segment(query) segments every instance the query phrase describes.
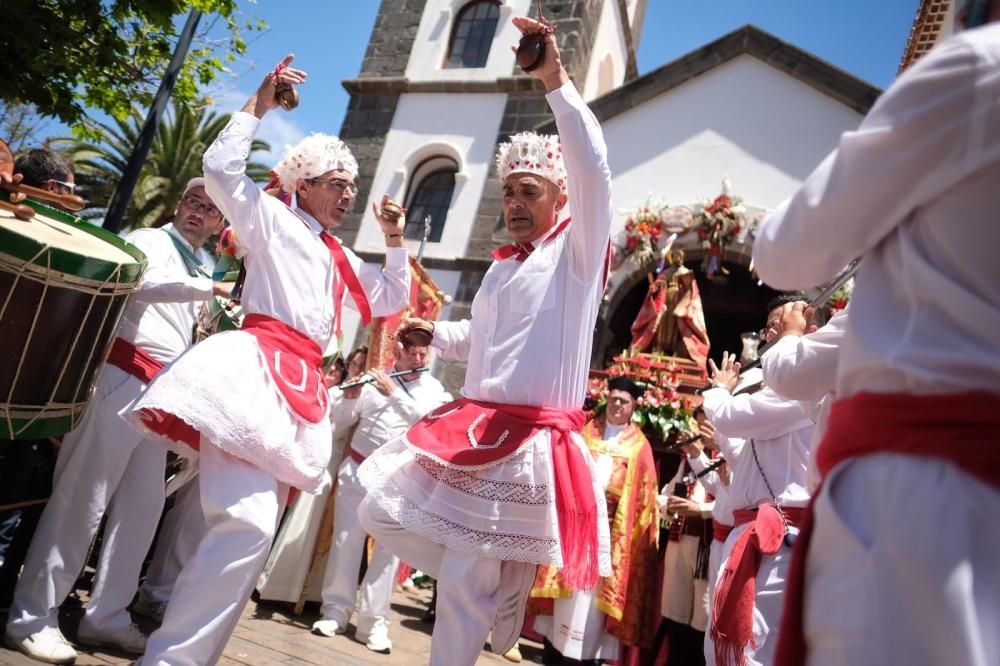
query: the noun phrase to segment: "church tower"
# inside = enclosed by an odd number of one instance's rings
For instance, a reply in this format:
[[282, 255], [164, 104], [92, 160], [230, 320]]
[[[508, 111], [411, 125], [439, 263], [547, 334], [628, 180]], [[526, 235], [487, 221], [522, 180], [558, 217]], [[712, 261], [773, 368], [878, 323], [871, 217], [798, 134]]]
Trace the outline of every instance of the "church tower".
[[[432, 224], [422, 261], [444, 292], [452, 296], [455, 302], [445, 310], [445, 318], [456, 320], [469, 315], [472, 299], [490, 262], [492, 249], [508, 240], [501, 219], [501, 190], [493, 160], [497, 145], [515, 132], [533, 129], [551, 120], [541, 84], [516, 68], [511, 48], [521, 36], [510, 20], [515, 15], [537, 16], [538, 6], [534, 0], [382, 0], [359, 77], [343, 82], [351, 98], [340, 136], [350, 145], [360, 164], [358, 203], [341, 230], [344, 241], [368, 261], [380, 262], [385, 242], [370, 216], [371, 204], [387, 192], [408, 207], [407, 246], [416, 254], [428, 216]], [[636, 54], [647, 0], [545, 0], [539, 3], [545, 19], [555, 25], [564, 67], [586, 100], [592, 100], [636, 77]], [[461, 385], [464, 367], [447, 363], [441, 378], [451, 390]]]

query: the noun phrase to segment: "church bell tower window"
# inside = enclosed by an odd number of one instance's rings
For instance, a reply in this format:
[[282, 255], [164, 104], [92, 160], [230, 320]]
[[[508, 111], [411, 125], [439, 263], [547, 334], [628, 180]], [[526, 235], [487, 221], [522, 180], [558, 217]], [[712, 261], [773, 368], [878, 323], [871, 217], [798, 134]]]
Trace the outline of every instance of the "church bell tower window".
[[424, 231], [424, 220], [429, 216], [431, 220], [430, 230], [428, 238], [428, 242], [440, 242], [452, 200], [455, 184], [456, 165], [449, 159], [441, 157], [428, 160], [419, 166], [415, 172], [407, 202], [407, 222], [403, 236], [408, 239], [422, 239]]
[[467, 4], [461, 9], [456, 18], [445, 63], [445, 68], [481, 68], [486, 66], [487, 61], [499, 18], [499, 3], [491, 0], [479, 0]]

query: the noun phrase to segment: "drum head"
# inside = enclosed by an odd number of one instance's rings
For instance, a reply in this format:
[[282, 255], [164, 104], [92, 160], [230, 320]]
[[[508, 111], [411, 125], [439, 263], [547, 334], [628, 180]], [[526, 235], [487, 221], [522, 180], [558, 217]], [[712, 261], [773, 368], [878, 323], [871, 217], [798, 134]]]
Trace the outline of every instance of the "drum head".
[[73, 216], [30, 200], [25, 200], [37, 212], [31, 220], [18, 220], [11, 212], [0, 210], [0, 269], [15, 272], [26, 271], [38, 278], [60, 280], [60, 276], [70, 283], [97, 283], [86, 285], [92, 287], [101, 284], [137, 284], [146, 262], [142, 252], [116, 235]]

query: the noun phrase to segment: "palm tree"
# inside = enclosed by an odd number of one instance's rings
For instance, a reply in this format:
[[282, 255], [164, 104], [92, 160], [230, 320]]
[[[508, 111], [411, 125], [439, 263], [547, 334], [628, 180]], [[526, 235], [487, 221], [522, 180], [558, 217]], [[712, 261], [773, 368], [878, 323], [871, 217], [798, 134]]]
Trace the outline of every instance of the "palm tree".
[[[185, 106], [174, 104], [171, 112], [159, 126], [125, 215], [123, 229], [161, 226], [169, 221], [188, 181], [202, 174], [202, 157], [205, 150], [229, 121], [229, 116], [201, 108], [193, 110]], [[145, 119], [141, 109], [134, 108], [128, 121], [114, 121], [110, 124], [99, 123], [104, 137], [101, 143], [96, 144], [65, 137], [52, 140], [52, 147], [63, 151], [76, 167], [76, 179], [93, 207], [91, 217], [103, 217], [116, 185], [124, 170]], [[270, 176], [268, 166], [255, 162], [247, 162], [247, 174], [254, 180], [266, 182]], [[250, 151], [267, 151], [271, 147], [263, 140], [254, 140]]]

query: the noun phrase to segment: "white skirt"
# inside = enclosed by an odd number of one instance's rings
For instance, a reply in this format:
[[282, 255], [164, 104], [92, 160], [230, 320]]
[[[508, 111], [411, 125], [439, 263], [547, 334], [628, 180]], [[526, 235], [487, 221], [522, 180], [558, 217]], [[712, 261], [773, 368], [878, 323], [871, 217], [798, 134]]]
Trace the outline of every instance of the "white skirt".
[[[360, 481], [372, 498], [401, 526], [446, 547], [475, 556], [563, 567], [555, 493], [550, 431], [546, 428], [520, 446], [516, 453], [492, 465], [474, 469], [447, 466], [422, 454], [421, 450], [408, 444], [405, 435], [381, 447], [366, 459], [358, 471]], [[609, 527], [605, 494], [594, 482], [594, 495], [596, 499], [599, 576], [609, 576], [611, 571]], [[573, 433], [573, 442], [593, 468], [590, 454], [579, 435]]]
[[251, 334], [239, 330], [214, 334], [188, 350], [160, 372], [137, 402], [123, 410], [122, 415], [135, 428], [149, 436], [165, 442], [173, 450], [182, 456], [194, 458], [198, 453], [186, 445], [166, 438], [150, 431], [139, 416], [141, 409], [154, 409], [175, 415], [200, 433], [202, 445], [207, 442], [265, 471], [278, 481], [311, 493], [319, 490], [331, 453], [331, 428], [328, 417], [315, 424], [307, 423], [291, 409], [275, 385], [256, 340]]

